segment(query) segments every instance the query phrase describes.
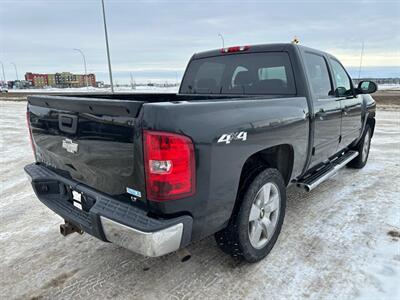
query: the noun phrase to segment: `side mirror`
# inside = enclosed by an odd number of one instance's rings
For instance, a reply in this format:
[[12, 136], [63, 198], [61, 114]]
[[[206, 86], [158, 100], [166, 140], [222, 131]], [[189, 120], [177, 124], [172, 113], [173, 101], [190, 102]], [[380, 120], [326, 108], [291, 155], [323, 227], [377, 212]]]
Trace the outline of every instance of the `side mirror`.
[[371, 81], [363, 81], [359, 82], [356, 92], [358, 94], [371, 94], [377, 91], [378, 89], [377, 85], [375, 82]]
[[341, 97], [345, 96], [347, 91], [345, 87], [337, 87], [335, 91], [335, 96], [337, 97]]

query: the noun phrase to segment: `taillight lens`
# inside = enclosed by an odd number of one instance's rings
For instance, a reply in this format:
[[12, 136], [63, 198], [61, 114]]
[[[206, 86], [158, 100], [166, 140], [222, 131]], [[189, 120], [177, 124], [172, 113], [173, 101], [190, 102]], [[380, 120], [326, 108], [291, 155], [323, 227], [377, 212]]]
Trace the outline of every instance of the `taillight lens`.
[[32, 148], [33, 153], [35, 156], [35, 146], [33, 141], [31, 125], [30, 124], [30, 118], [29, 111], [27, 111], [26, 114], [26, 120], [29, 132], [30, 143]]
[[178, 199], [193, 195], [195, 192], [195, 161], [193, 144], [190, 138], [182, 135], [164, 132], [144, 130], [144, 155], [145, 163], [146, 183], [147, 199], [155, 201], [165, 201]]

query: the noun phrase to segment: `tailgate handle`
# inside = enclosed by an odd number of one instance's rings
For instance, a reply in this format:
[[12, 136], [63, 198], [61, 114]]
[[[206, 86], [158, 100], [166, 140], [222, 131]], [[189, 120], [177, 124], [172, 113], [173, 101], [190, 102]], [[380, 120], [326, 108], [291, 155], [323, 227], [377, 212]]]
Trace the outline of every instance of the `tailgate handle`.
[[69, 133], [75, 134], [77, 130], [78, 117], [74, 115], [63, 114], [59, 114], [59, 129], [64, 132]]

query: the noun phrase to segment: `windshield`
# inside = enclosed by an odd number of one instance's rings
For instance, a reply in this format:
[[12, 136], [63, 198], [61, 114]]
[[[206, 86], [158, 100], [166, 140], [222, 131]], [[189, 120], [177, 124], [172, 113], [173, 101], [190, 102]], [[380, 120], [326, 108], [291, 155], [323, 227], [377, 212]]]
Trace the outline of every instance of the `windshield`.
[[266, 52], [264, 53], [232, 54], [192, 60], [188, 67], [180, 89], [180, 94], [223, 94], [256, 95], [293, 95], [296, 93], [292, 68], [290, 62], [288, 54], [284, 52]]

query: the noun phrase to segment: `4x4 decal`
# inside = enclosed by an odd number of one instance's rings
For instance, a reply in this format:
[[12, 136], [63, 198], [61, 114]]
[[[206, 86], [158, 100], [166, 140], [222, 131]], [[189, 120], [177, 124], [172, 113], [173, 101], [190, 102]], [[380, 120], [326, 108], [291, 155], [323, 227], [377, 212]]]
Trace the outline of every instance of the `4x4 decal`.
[[243, 131], [239, 132], [236, 132], [227, 134], [223, 134], [218, 140], [217, 143], [224, 143], [228, 144], [232, 142], [230, 141], [239, 140], [246, 141], [247, 139], [247, 132]]

